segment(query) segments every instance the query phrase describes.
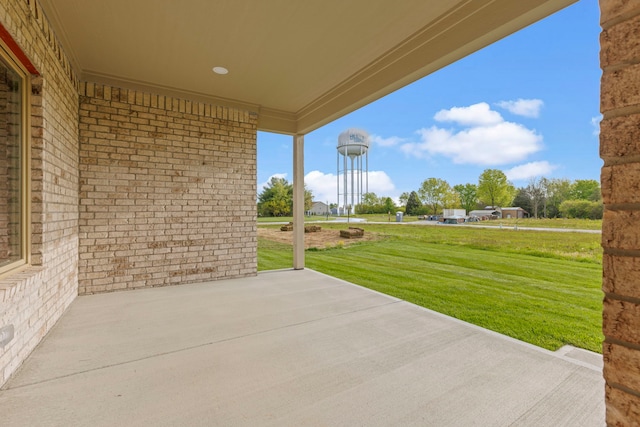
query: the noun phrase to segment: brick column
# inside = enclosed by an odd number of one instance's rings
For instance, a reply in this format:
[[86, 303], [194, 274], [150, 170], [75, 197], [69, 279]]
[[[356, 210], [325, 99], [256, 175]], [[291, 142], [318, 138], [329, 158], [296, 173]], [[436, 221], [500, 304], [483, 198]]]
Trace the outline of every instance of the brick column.
[[601, 38], [601, 65], [603, 72], [601, 87], [601, 110], [604, 117], [601, 124], [600, 153], [604, 162], [601, 179], [605, 210], [603, 226], [602, 243], [604, 249], [603, 284], [604, 297], [603, 331], [605, 335], [603, 350], [605, 363], [604, 374], [606, 385], [607, 424], [615, 426], [638, 425], [640, 418], [640, 31], [640, 0], [600, 0], [602, 33]]

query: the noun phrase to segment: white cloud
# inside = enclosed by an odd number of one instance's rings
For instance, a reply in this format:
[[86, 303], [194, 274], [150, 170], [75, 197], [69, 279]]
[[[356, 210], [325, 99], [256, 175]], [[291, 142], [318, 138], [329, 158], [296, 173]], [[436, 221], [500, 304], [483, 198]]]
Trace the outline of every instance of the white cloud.
[[384, 138], [378, 135], [371, 135], [370, 137], [370, 141], [374, 144], [384, 147], [389, 147], [397, 145], [402, 142], [404, 141], [404, 139], [396, 136], [392, 136], [387, 138]]
[[[315, 200], [335, 203], [337, 196], [337, 178], [335, 174], [330, 173], [326, 174], [318, 170], [310, 172], [305, 175], [305, 183], [308, 189], [312, 191]], [[396, 188], [391, 179], [384, 171], [368, 171], [368, 186], [369, 192], [372, 192], [379, 196], [394, 197], [396, 192]], [[340, 175], [341, 180], [344, 175]], [[356, 175], [355, 180], [359, 179]]]
[[497, 103], [498, 106], [505, 109], [514, 114], [526, 117], [535, 118], [539, 117], [540, 111], [543, 105], [543, 101], [539, 99], [519, 99], [514, 101], [502, 101]]
[[434, 127], [418, 130], [422, 142], [402, 144], [400, 148], [406, 154], [421, 158], [425, 158], [435, 155], [441, 155], [450, 159], [457, 164], [471, 164], [485, 166], [491, 166], [518, 162], [541, 149], [542, 137], [534, 131], [516, 123], [503, 121], [483, 126], [477, 126], [457, 131]]
[[536, 162], [532, 162], [517, 166], [505, 171], [505, 174], [509, 180], [514, 181], [523, 180], [527, 180], [534, 177], [549, 175], [553, 170], [557, 169], [558, 165], [553, 165], [546, 161], [538, 161]]
[[498, 112], [491, 110], [489, 104], [484, 102], [465, 107], [454, 107], [450, 109], [437, 112], [434, 117], [435, 121], [446, 122], [454, 122], [464, 126], [481, 126], [492, 125], [503, 122], [503, 118]]
[[267, 185], [271, 180], [271, 179], [275, 177], [278, 178], [285, 178], [286, 180], [287, 174], [288, 173], [278, 173], [271, 175], [264, 183], [258, 183], [257, 188], [257, 192], [258, 194], [262, 192]]
[[311, 171], [304, 176], [305, 183], [308, 189], [312, 192], [314, 201], [329, 201], [330, 203], [334, 203], [336, 199], [336, 174], [325, 174], [319, 171]]
[[600, 133], [600, 121], [601, 123], [603, 116], [601, 115], [597, 115], [599, 116], [592, 117], [591, 120], [591, 124], [593, 127], [593, 135], [597, 137], [599, 137]]

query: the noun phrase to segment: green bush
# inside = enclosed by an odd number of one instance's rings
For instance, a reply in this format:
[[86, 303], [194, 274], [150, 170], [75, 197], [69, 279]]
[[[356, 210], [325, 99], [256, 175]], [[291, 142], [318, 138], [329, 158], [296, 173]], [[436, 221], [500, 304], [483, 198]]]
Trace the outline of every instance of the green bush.
[[559, 209], [562, 216], [568, 218], [595, 219], [602, 219], [603, 215], [603, 205], [601, 201], [578, 200], [567, 200], [562, 202]]

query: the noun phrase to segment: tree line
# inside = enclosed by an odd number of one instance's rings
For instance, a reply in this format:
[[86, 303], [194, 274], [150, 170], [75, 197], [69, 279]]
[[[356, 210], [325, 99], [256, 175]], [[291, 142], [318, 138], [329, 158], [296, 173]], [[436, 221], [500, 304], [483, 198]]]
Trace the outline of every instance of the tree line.
[[[443, 209], [463, 209], [467, 212], [488, 207], [520, 207], [536, 218], [555, 218], [556, 217], [602, 219], [603, 209], [599, 182], [595, 180], [573, 180], [541, 177], [531, 178], [526, 186], [516, 188], [499, 169], [486, 169], [479, 177], [477, 183], [460, 184], [452, 186], [444, 179], [432, 177], [423, 181], [417, 190], [403, 193], [399, 198], [401, 205], [394, 210], [388, 208], [388, 204], [382, 204], [359, 206], [356, 212], [363, 210], [374, 213], [386, 213], [390, 211], [403, 210], [408, 215], [437, 215], [442, 214]], [[379, 198], [373, 194], [368, 200], [385, 200], [388, 198]]]
[[[437, 215], [442, 214], [443, 209], [464, 209], [468, 213], [473, 210], [489, 207], [521, 207], [533, 217], [554, 218], [558, 217], [600, 219], [603, 213], [603, 207], [599, 182], [595, 180], [573, 180], [541, 177], [531, 178], [526, 186], [516, 188], [500, 169], [486, 169], [480, 175], [477, 183], [460, 184], [452, 186], [444, 179], [432, 177], [423, 181], [417, 190], [403, 193], [399, 196], [400, 206], [396, 206], [391, 197], [380, 197], [373, 193], [363, 194], [362, 203], [355, 206], [355, 213], [363, 214], [372, 213], [394, 213], [402, 210], [408, 215]], [[284, 178], [273, 177], [258, 196], [258, 215], [263, 216], [288, 216], [292, 215], [293, 185]], [[305, 211], [312, 207], [313, 194], [305, 187]]]

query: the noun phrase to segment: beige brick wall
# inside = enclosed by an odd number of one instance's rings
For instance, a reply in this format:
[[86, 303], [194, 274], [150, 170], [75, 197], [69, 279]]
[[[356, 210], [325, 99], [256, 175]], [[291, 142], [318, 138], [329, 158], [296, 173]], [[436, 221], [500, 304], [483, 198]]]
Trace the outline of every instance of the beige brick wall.
[[603, 323], [605, 338], [603, 349], [605, 363], [604, 374], [606, 386], [607, 424], [613, 426], [640, 425], [640, 67], [640, 0], [600, 0], [602, 33], [601, 38], [601, 65], [603, 72], [601, 87], [601, 109], [602, 113], [600, 154], [604, 162], [601, 179], [605, 209], [602, 240], [604, 251], [603, 289], [605, 293]]
[[35, 0], [10, 0], [0, 2], [0, 22], [39, 71], [41, 75], [32, 79], [31, 112], [31, 133], [32, 191], [31, 196], [32, 266], [19, 272], [9, 273], [0, 277], [0, 326], [15, 325], [15, 338], [0, 350], [0, 385], [4, 383], [15, 371], [54, 324], [77, 295], [78, 235], [78, 84], [65, 55]]
[[174, 98], [90, 83], [80, 87], [80, 245], [79, 288], [80, 294], [135, 288], [199, 282], [215, 279], [255, 275], [257, 268], [256, 195], [256, 148], [257, 116], [250, 113]]
[[255, 274], [257, 241], [255, 225], [256, 128], [257, 118], [254, 114], [135, 91], [79, 83], [60, 44], [35, 0], [12, 0], [0, 3], [0, 22], [40, 72], [32, 78], [31, 111], [31, 238], [31, 267], [0, 276], [0, 326], [14, 325], [16, 338], [0, 350], [0, 386], [10, 377], [55, 323], [79, 292], [88, 293], [130, 288], [185, 283]]

